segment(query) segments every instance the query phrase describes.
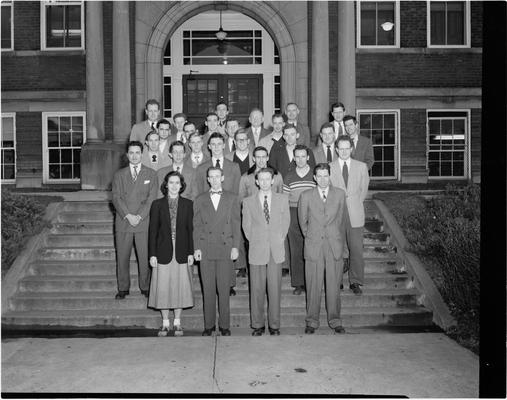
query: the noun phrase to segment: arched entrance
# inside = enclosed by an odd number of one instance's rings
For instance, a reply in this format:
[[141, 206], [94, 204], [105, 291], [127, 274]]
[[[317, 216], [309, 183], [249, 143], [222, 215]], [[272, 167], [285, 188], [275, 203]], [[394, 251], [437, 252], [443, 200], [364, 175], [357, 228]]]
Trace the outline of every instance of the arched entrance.
[[289, 28], [284, 21], [280, 13], [268, 3], [264, 2], [249, 1], [236, 3], [200, 2], [189, 2], [169, 3], [166, 11], [160, 17], [160, 9], [147, 9], [146, 5], [151, 3], [144, 3], [143, 7], [136, 5], [136, 109], [142, 109], [147, 98], [162, 98], [163, 93], [163, 72], [162, 63], [166, 46], [177, 29], [186, 21], [197, 15], [207, 11], [220, 9], [232, 11], [246, 15], [256, 21], [270, 36], [279, 50], [280, 66], [280, 88], [281, 94], [280, 101], [282, 105], [290, 101], [295, 101], [299, 104], [302, 118], [306, 121], [308, 92], [306, 86], [297, 85], [296, 66], [296, 57], [301, 60], [297, 68], [299, 81], [307, 79], [307, 69], [306, 62], [307, 58], [306, 47], [298, 44], [297, 49]]

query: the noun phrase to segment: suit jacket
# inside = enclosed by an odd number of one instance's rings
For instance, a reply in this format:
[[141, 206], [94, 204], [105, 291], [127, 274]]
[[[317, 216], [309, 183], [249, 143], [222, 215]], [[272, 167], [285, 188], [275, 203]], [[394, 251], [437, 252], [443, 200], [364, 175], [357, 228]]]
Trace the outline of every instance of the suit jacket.
[[[146, 136], [152, 129], [150, 125], [148, 120], [147, 120], [140, 122], [132, 126], [129, 140], [131, 141], [135, 141], [135, 140], [139, 141], [144, 144]], [[156, 126], [156, 121], [155, 124]]]
[[[282, 174], [282, 179], [286, 176], [288, 172], [295, 169], [296, 165], [294, 159], [290, 162], [286, 147], [287, 146], [273, 146], [273, 147], [269, 155], [269, 164], [274, 168], [280, 173]], [[309, 151], [309, 157], [308, 164], [312, 170], [315, 166], [315, 159], [312, 151]]]
[[298, 216], [299, 222], [304, 238], [304, 251], [305, 259], [317, 262], [324, 240], [327, 240], [333, 254], [333, 257], [338, 260], [342, 257], [344, 240], [343, 221], [345, 206], [345, 191], [341, 189], [330, 186], [325, 204], [320, 196], [318, 188], [314, 188], [301, 193], [298, 205]]
[[[173, 258], [173, 245], [171, 231], [171, 221], [168, 203], [168, 199], [165, 197], [153, 201], [150, 212], [149, 233], [149, 257], [156, 256], [159, 264], [169, 264]], [[194, 254], [193, 241], [193, 202], [180, 196], [178, 202], [176, 221], [175, 253], [177, 263], [186, 264], [188, 260], [188, 256]]]
[[[252, 127], [250, 127], [247, 129], [247, 133], [249, 140], [250, 138], [250, 144], [254, 146], [255, 149], [256, 145], [257, 147], [259, 142], [255, 143]], [[270, 134], [270, 131], [261, 126], [261, 131], [259, 137], [259, 141], [264, 137]]]
[[194, 248], [201, 250], [203, 258], [210, 260], [225, 259], [230, 259], [231, 253], [231, 249], [235, 248], [239, 250], [241, 233], [240, 205], [236, 194], [226, 191], [222, 193], [217, 210], [215, 210], [208, 190], [198, 196], [194, 203], [194, 216], [193, 220], [194, 228], [193, 236], [194, 238]]
[[[193, 168], [189, 167], [184, 164], [181, 173], [186, 183], [186, 187], [183, 193], [181, 193], [181, 196], [193, 201], [197, 196], [195, 184], [194, 182], [195, 178], [195, 171]], [[172, 165], [161, 169], [157, 171], [157, 174], [159, 182], [159, 188], [157, 198], [164, 197], [160, 189], [162, 183], [165, 177], [169, 172], [173, 171], [173, 167]]]
[[[241, 176], [239, 188], [239, 198], [240, 200], [258, 193], [259, 189], [255, 181], [255, 172], [249, 174], [247, 173]], [[273, 192], [278, 193], [283, 193], [283, 180], [281, 174], [277, 173], [274, 177], [274, 182], [272, 188]]]
[[154, 164], [147, 148], [145, 148], [142, 155], [141, 163], [146, 166], [156, 171], [160, 169], [171, 165], [172, 161], [167, 152], [162, 153], [157, 151], [157, 156], [158, 162]]
[[211, 158], [209, 151], [203, 148], [203, 158], [202, 158], [200, 163], [199, 164], [195, 164], [192, 159], [192, 155], [191, 152], [188, 153], [185, 158], [185, 159], [184, 163], [186, 167], [187, 165], [192, 168], [195, 169], [201, 164], [207, 160]]
[[[113, 204], [116, 210], [115, 225], [115, 230], [121, 232], [148, 232], [149, 224], [149, 214], [152, 201], [156, 199], [158, 186], [158, 181], [156, 172], [148, 167], [142, 166], [135, 182], [133, 182], [129, 166], [119, 170], [114, 174], [112, 186], [112, 198]], [[126, 214], [141, 215], [141, 221], [136, 227], [132, 227], [126, 218]]]
[[[169, 152], [170, 144], [176, 141], [177, 141], [177, 132], [175, 132], [175, 133], [168, 136], [167, 141], [167, 152]], [[185, 151], [186, 153], [190, 153], [191, 151], [188, 140], [185, 143]], [[204, 148], [204, 146], [202, 147]], [[204, 149], [202, 150], [204, 151]]]
[[351, 157], [356, 160], [366, 163], [368, 170], [372, 170], [371, 169], [374, 163], [374, 156], [372, 144], [371, 139], [363, 135], [359, 135], [357, 145], [351, 154]]
[[[223, 168], [224, 180], [222, 183], [223, 190], [229, 191], [235, 194], [237, 194], [239, 190], [239, 182], [241, 176], [239, 166], [233, 162], [224, 157]], [[194, 181], [196, 186], [195, 191], [196, 194], [200, 194], [209, 190], [209, 185], [207, 179], [207, 169], [212, 166], [212, 159], [210, 158], [198, 166], [196, 170], [196, 176]]]
[[302, 144], [310, 148], [310, 143], [311, 137], [309, 127], [298, 121], [296, 126], [296, 130], [299, 134], [299, 136], [297, 140], [297, 144]]
[[[316, 164], [321, 163], [327, 163], [327, 148], [325, 152], [324, 149], [322, 145], [322, 142], [318, 142], [320, 143], [315, 147], [312, 150]], [[335, 150], [332, 150], [332, 161], [334, 161], [339, 158]]]
[[264, 147], [268, 150], [268, 154], [270, 153], [273, 147], [282, 147], [286, 144], [283, 138], [283, 137], [278, 141], [273, 141], [273, 133], [271, 133], [267, 136], [266, 136], [259, 140], [258, 146], [260, 146]]
[[245, 236], [249, 242], [248, 258], [250, 264], [257, 265], [265, 265], [269, 263], [270, 253], [276, 263], [281, 263], [285, 261], [284, 241], [289, 229], [290, 221], [290, 215], [288, 199], [286, 195], [273, 192], [271, 200], [269, 225], [266, 221], [263, 208], [259, 199], [258, 193], [244, 199], [242, 213], [243, 216], [242, 225]]
[[345, 190], [346, 194], [346, 200], [347, 208], [352, 228], [353, 227], [364, 227], [365, 215], [363, 203], [367, 195], [368, 190], [369, 178], [367, 168], [365, 163], [349, 158], [350, 164], [349, 170], [348, 185], [345, 187], [339, 160], [333, 161], [330, 165], [331, 174], [330, 178], [331, 184], [335, 187]]

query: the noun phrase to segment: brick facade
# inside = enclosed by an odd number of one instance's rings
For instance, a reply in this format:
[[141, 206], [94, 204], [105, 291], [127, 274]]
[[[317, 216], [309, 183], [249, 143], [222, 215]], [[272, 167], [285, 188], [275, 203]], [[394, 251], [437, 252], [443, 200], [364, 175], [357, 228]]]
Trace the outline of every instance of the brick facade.
[[42, 175], [42, 133], [42, 114], [39, 112], [17, 112], [16, 117], [17, 165], [17, 173], [27, 174]]

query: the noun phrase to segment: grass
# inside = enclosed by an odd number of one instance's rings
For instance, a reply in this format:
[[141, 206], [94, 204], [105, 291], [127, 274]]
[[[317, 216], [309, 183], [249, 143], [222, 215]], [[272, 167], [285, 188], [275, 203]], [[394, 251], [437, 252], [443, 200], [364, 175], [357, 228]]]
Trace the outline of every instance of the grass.
[[25, 195], [14, 193], [8, 189], [2, 187], [1, 196], [1, 235], [2, 239], [1, 254], [1, 276], [3, 278], [12, 265], [16, 258], [22, 251], [31, 237], [41, 232], [44, 227], [49, 223], [43, 219], [47, 207], [50, 203], [64, 201], [61, 196]]
[[[443, 195], [430, 200], [425, 199], [422, 195], [396, 192], [374, 194], [374, 198], [382, 201], [394, 216], [402, 229], [409, 243], [408, 250], [418, 255], [457, 322], [457, 326], [451, 328], [445, 333], [462, 345], [479, 355], [479, 313], [478, 294], [479, 250], [477, 229], [480, 206], [477, 194], [480, 189], [476, 186], [470, 186], [471, 189], [465, 189], [462, 195], [456, 192], [456, 187], [446, 191]], [[463, 251], [460, 247], [463, 243], [471, 249], [470, 253]], [[459, 234], [462, 228], [464, 238]]]

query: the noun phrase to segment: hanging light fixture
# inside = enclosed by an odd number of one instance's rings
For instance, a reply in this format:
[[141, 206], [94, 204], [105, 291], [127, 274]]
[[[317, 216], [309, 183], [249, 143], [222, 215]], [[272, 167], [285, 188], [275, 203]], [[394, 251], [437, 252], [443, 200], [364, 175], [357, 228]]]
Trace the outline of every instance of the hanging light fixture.
[[227, 32], [224, 31], [222, 27], [222, 10], [220, 10], [220, 26], [219, 30], [215, 33], [217, 40], [221, 41], [225, 40], [227, 36]]
[[395, 24], [389, 21], [387, 21], [380, 25], [384, 31], [391, 31], [393, 29], [394, 25]]

